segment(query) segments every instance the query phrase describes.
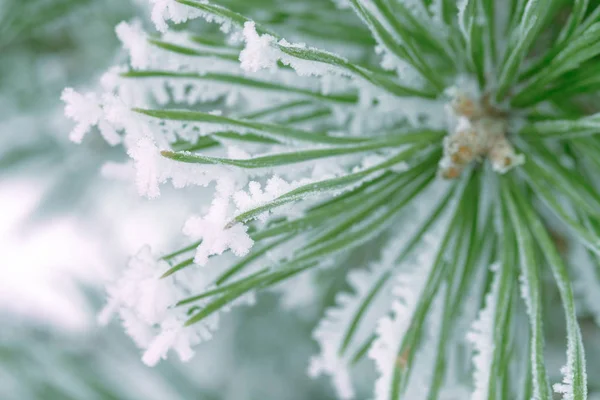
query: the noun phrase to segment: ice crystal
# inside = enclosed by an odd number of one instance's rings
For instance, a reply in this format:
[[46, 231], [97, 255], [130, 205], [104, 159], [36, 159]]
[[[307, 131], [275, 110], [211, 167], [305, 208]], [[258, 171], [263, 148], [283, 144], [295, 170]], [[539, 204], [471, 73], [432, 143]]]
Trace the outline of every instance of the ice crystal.
[[489, 380], [492, 376], [491, 371], [491, 366], [493, 362], [494, 343], [494, 320], [497, 304], [497, 298], [500, 287], [499, 264], [494, 264], [490, 269], [495, 272], [495, 275], [490, 292], [486, 295], [485, 306], [479, 313], [477, 320], [474, 321], [470, 331], [467, 334], [467, 340], [473, 344], [476, 355], [473, 357], [475, 389], [471, 395], [471, 399], [476, 400], [480, 399], [483, 400], [487, 398], [489, 387]]

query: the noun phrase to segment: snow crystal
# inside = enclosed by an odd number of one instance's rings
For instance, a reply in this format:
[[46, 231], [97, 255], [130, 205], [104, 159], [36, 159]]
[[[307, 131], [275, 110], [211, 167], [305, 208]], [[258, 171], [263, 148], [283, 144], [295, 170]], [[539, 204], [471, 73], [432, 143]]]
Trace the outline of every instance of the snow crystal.
[[[436, 23], [436, 28], [439, 27], [444, 30], [448, 29], [447, 28], [444, 22], [444, 17], [443, 15], [445, 6], [444, 4], [444, 0], [434, 0], [429, 7], [429, 12], [432, 17], [432, 21]], [[504, 26], [503, 24], [498, 26]], [[446, 32], [443, 33], [446, 34]]]
[[[429, 392], [435, 369], [435, 364], [439, 343], [441, 332], [441, 326], [446, 297], [446, 293], [449, 287], [445, 284], [440, 287], [437, 293], [425, 320], [426, 330], [420, 350], [415, 356], [411, 370], [411, 378], [409, 381], [403, 397], [407, 399], [419, 399]], [[462, 397], [457, 398], [452, 398], [452, 400], [465, 399]], [[442, 392], [446, 391], [445, 387]]]
[[[162, 278], [162, 276], [170, 267], [167, 262], [157, 259], [146, 245], [130, 260], [127, 267], [116, 281], [107, 287], [109, 301], [98, 316], [98, 322], [105, 325], [116, 312], [119, 316], [125, 330], [139, 348], [145, 349], [142, 361], [150, 366], [156, 365], [160, 359], [164, 359], [170, 349], [174, 350], [182, 361], [188, 361], [194, 354], [191, 347], [203, 341], [211, 339], [212, 333], [218, 328], [219, 314], [215, 313], [202, 321], [189, 327], [183, 326], [188, 317], [185, 309], [173, 307], [176, 302], [190, 295], [173, 276]], [[200, 306], [207, 304], [199, 302]]]
[[213, 201], [209, 211], [204, 217], [192, 216], [187, 220], [183, 229], [183, 233], [195, 240], [203, 240], [196, 250], [194, 262], [202, 266], [207, 264], [209, 256], [222, 254], [229, 249], [237, 256], [243, 256], [248, 253], [254, 242], [247, 233], [247, 228], [245, 225], [238, 223], [230, 227], [227, 226], [231, 219], [230, 200], [223, 197], [216, 197]]
[[134, 162], [136, 173], [136, 184], [139, 194], [151, 198], [155, 198], [160, 195], [159, 184], [160, 181], [159, 164], [161, 157], [159, 150], [153, 141], [148, 138], [141, 138], [138, 142], [136, 147], [129, 150], [128, 153]]
[[418, 16], [422, 17], [427, 15], [427, 12], [422, 1], [420, 0], [404, 0], [404, 3], [408, 10], [410, 11], [417, 16]]
[[[411, 313], [431, 266], [432, 249], [439, 245], [439, 238], [428, 235], [415, 251], [416, 255], [409, 258], [402, 265], [397, 265], [397, 259], [413, 236], [420, 228], [425, 214], [431, 209], [420, 204], [413, 209], [407, 210], [401, 233], [392, 234], [393, 239], [384, 247], [380, 261], [370, 266], [369, 270], [357, 270], [349, 273], [348, 280], [354, 294], [342, 293], [336, 298], [336, 305], [328, 310], [312, 335], [319, 344], [321, 351], [319, 355], [312, 358], [309, 373], [313, 376], [326, 373], [331, 376], [337, 392], [341, 398], [353, 398], [354, 391], [349, 371], [352, 365], [352, 358], [358, 349], [372, 333], [372, 326], [377, 325], [377, 333], [381, 335], [371, 348], [369, 356], [375, 360], [381, 375], [378, 385], [382, 387], [390, 380], [391, 369], [396, 364], [397, 348]], [[348, 329], [365, 298], [385, 274], [396, 270], [400, 271], [389, 278], [383, 285], [359, 324], [354, 338], [349, 344], [346, 352], [341, 355], [340, 350]], [[432, 192], [423, 193], [423, 199], [439, 198], [439, 186]], [[387, 315], [391, 300], [394, 316]], [[436, 234], [438, 226], [432, 231]], [[378, 393], [386, 391], [380, 388]], [[379, 400], [386, 397], [375, 397]]]
[[459, 27], [461, 31], [465, 37], [468, 37], [468, 34], [467, 29], [465, 23], [465, 15], [467, 7], [469, 4], [469, 0], [458, 0], [457, 4], [458, 14], [458, 19]]
[[236, 184], [244, 184], [246, 174], [233, 172], [229, 168], [217, 165], [210, 165], [187, 163], [183, 163], [169, 159], [161, 155], [159, 147], [152, 138], [146, 136], [136, 141], [135, 145], [128, 149], [128, 153], [133, 160], [136, 173], [135, 181], [139, 194], [150, 198], [157, 198], [160, 194], [160, 185], [170, 179], [174, 187], [181, 188], [191, 185], [206, 186], [215, 181], [217, 182], [217, 187], [223, 188], [228, 187], [229, 194], [233, 193]]
[[[308, 178], [300, 181], [288, 182], [276, 175], [268, 179], [264, 189], [261, 188], [261, 184], [257, 181], [253, 181], [248, 184], [248, 191], [239, 191], [234, 194], [234, 201], [240, 213], [266, 204], [272, 201], [288, 192], [293, 190], [300, 186], [309, 182]], [[258, 217], [262, 220], [268, 217], [268, 212]]]
[[[170, 20], [176, 24], [183, 23], [189, 20], [201, 17], [207, 21], [217, 23], [221, 26], [221, 30], [226, 33], [231, 31], [231, 22], [229, 19], [217, 16], [189, 6], [178, 3], [176, 0], [149, 0], [153, 7], [151, 14], [151, 18], [155, 25], [158, 31], [163, 32], [167, 31], [168, 27], [166, 22]], [[198, 0], [199, 3], [208, 4], [207, 0]]]
[[487, 396], [495, 346], [494, 337], [494, 318], [497, 306], [500, 284], [500, 275], [499, 268], [502, 266], [498, 263], [493, 265], [489, 268], [496, 273], [490, 291], [485, 298], [485, 307], [480, 310], [478, 317], [473, 323], [466, 337], [469, 342], [473, 344], [475, 353], [473, 357], [473, 377], [475, 388], [471, 396], [471, 400], [485, 400]]
[[95, 93], [80, 94], [71, 88], [65, 88], [62, 93], [61, 99], [65, 104], [65, 115], [76, 122], [77, 124], [70, 134], [69, 139], [76, 143], [81, 143], [85, 135], [90, 131], [93, 126], [97, 126], [101, 134], [108, 144], [112, 146], [121, 143], [121, 137], [117, 132], [116, 127], [109, 121], [105, 117], [102, 102]]
[[439, 248], [442, 238], [441, 230], [447, 224], [439, 223], [435, 228], [423, 238], [422, 242], [416, 250], [413, 258], [406, 261], [400, 273], [395, 278], [395, 285], [393, 289], [394, 299], [391, 306], [391, 315], [386, 315], [379, 320], [376, 328], [377, 338], [373, 343], [368, 354], [370, 358], [374, 360], [379, 376], [375, 384], [375, 400], [389, 400], [391, 383], [393, 379], [394, 369], [400, 360], [397, 359], [404, 336], [409, 328], [420, 297], [424, 289], [433, 266], [434, 258], [437, 252], [431, 250]]
[[532, 300], [529, 294], [531, 289], [530, 288], [526, 273], [522, 273], [519, 277], [519, 281], [520, 285], [519, 288], [521, 297], [526, 305], [526, 311], [529, 316], [532, 316], [533, 310]]
[[[349, 72], [345, 71], [339, 67], [333, 65], [300, 58], [288, 55], [281, 51], [281, 62], [284, 64], [289, 66], [295, 70], [298, 75], [303, 76], [324, 76], [331, 73], [349, 77]], [[291, 43], [282, 38], [277, 44], [280, 47], [296, 50], [310, 50], [327, 55], [340, 60], [342, 62], [349, 62], [345, 58], [329, 52], [309, 47], [304, 43]]]
[[276, 39], [272, 36], [267, 34], [259, 35], [256, 30], [255, 23], [251, 21], [244, 23], [243, 34], [246, 44], [239, 57], [241, 63], [240, 65], [243, 70], [253, 72], [263, 69], [275, 70], [277, 67], [277, 62], [280, 57], [279, 51], [272, 46]]
[[105, 72], [104, 72], [100, 78], [100, 85], [103, 90], [108, 93], [114, 92], [118, 87], [121, 81], [120, 75], [128, 70], [128, 67], [124, 65], [117, 65], [110, 68]]
[[376, 53], [382, 57], [381, 62], [381, 67], [387, 70], [396, 72], [403, 82], [412, 85], [418, 84], [418, 86], [422, 86], [424, 79], [419, 73], [411, 64], [395, 55], [395, 54], [382, 46], [377, 46], [375, 49]]
[[135, 69], [146, 69], [151, 66], [152, 50], [150, 43], [148, 41], [148, 36], [142, 27], [141, 21], [137, 20], [134, 20], [130, 23], [123, 21], [116, 26], [115, 31], [124, 48], [129, 52], [131, 66]]
[[561, 383], [557, 383], [553, 385], [553, 390], [557, 393], [563, 394], [562, 395], [563, 400], [574, 400], [573, 376], [573, 372], [568, 363], [567, 365], [562, 366], [560, 371], [563, 376], [563, 380]]
[[145, 323], [151, 325], [161, 322], [165, 317], [169, 306], [176, 302], [176, 298], [171, 279], [160, 279], [161, 275], [169, 269], [169, 265], [165, 261], [157, 262], [148, 246], [144, 246], [130, 261], [128, 267], [114, 285], [109, 286], [108, 291], [110, 301], [101, 313], [99, 318], [101, 322], [107, 322], [114, 311], [123, 306], [135, 312], [135, 316]]
[[70, 88], [65, 88], [62, 93], [61, 99], [65, 104], [65, 115], [76, 122], [77, 124], [70, 134], [70, 140], [76, 143], [81, 143], [84, 136], [92, 127], [96, 125], [102, 116], [102, 110], [96, 94], [92, 93], [81, 94]]
[[166, 21], [170, 20], [176, 23], [181, 23], [185, 22], [189, 19], [197, 18], [201, 15], [199, 11], [191, 7], [181, 4], [174, 0], [150, 0], [150, 2], [153, 6], [151, 17], [158, 31], [165, 32], [168, 28]]
[[[152, 342], [154, 335], [154, 331], [153, 327], [146, 323], [136, 316], [135, 312], [126, 308], [121, 308], [118, 312], [121, 322], [126, 334], [131, 337], [137, 347], [142, 349], [147, 347]], [[101, 325], [106, 325], [109, 321], [107, 313], [102, 313], [107, 309], [105, 308], [98, 317], [98, 320]]]
[[154, 366], [162, 359], [166, 359], [168, 350], [172, 349], [177, 353], [181, 361], [185, 362], [190, 360], [193, 356], [194, 352], [190, 346], [200, 343], [200, 340], [195, 331], [191, 328], [183, 326], [182, 322], [174, 318], [169, 318], [161, 324], [161, 331], [152, 341], [148, 346], [142, 357], [142, 361], [149, 366]]
[[262, 69], [276, 70], [278, 61], [293, 68], [299, 76], [324, 76], [330, 73], [335, 73], [339, 75], [349, 75], [338, 67], [324, 63], [314, 61], [306, 60], [286, 54], [281, 48], [309, 50], [317, 51], [345, 61], [342, 57], [320, 50], [309, 48], [303, 43], [291, 43], [283, 39], [277, 40], [273, 36], [266, 34], [261, 35], [257, 33], [254, 21], [249, 21], [244, 24], [243, 34], [246, 45], [240, 56], [241, 65], [242, 69], [253, 72]]
[[309, 374], [314, 377], [324, 374], [330, 375], [338, 396], [342, 399], [354, 399], [355, 393], [350, 374], [351, 360], [357, 349], [368, 337], [376, 320], [385, 314], [391, 297], [391, 287], [394, 279], [387, 278], [362, 319], [353, 341], [342, 355], [340, 353], [346, 333], [365, 299], [391, 269], [408, 235], [401, 235], [386, 246], [380, 261], [370, 266], [369, 270], [357, 270], [349, 273], [348, 280], [353, 290], [353, 294], [341, 293], [336, 296], [336, 306], [328, 309], [325, 315], [313, 333], [313, 337], [319, 344], [321, 350], [319, 355], [311, 358]]
[[[370, 358], [374, 360], [379, 374], [375, 387], [375, 400], [391, 400], [389, 397], [391, 384], [395, 367], [400, 362], [397, 358], [402, 340], [408, 329], [417, 305], [420, 294], [424, 288], [431, 265], [411, 273], [398, 276], [394, 292], [398, 298], [392, 302], [392, 316], [385, 316], [380, 319], [377, 325], [376, 330], [378, 337], [374, 342], [368, 353]], [[419, 262], [426, 266], [431, 261], [425, 256], [421, 256]]]

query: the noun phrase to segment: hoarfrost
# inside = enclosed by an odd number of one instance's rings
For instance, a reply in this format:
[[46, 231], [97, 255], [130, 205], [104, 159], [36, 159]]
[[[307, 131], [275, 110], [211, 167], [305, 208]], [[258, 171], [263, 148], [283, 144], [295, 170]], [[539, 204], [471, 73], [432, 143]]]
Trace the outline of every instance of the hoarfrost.
[[494, 344], [494, 318], [497, 306], [500, 284], [500, 272], [501, 264], [497, 263], [489, 267], [495, 274], [495, 276], [490, 291], [485, 298], [485, 307], [479, 311], [478, 317], [473, 323], [466, 337], [469, 342], [473, 344], [475, 354], [473, 357], [473, 377], [475, 388], [471, 395], [471, 400], [486, 400], [488, 393], [489, 381], [491, 377], [491, 369], [495, 345]]
[[231, 226], [227, 226], [231, 219], [231, 209], [229, 199], [222, 197], [216, 197], [212, 203], [209, 212], [203, 217], [194, 216], [189, 218], [183, 229], [184, 234], [195, 240], [202, 240], [196, 251], [194, 262], [199, 265], [204, 266], [208, 261], [209, 256], [219, 255], [229, 249], [237, 256], [243, 256], [248, 253], [254, 242], [247, 233], [247, 228], [245, 225], [238, 223]]

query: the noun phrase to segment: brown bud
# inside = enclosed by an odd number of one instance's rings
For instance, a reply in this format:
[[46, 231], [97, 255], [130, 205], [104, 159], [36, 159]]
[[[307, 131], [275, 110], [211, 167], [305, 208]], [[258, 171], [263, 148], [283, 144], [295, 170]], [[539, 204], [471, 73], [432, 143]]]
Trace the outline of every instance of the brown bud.
[[459, 177], [462, 170], [455, 166], [451, 166], [442, 171], [442, 177], [446, 179], [455, 179]]

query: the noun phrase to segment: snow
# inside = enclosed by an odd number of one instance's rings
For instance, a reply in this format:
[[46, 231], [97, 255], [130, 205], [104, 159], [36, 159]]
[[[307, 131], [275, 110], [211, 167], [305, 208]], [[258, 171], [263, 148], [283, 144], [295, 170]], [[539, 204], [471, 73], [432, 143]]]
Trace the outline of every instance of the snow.
[[150, 0], [150, 2], [153, 6], [151, 14], [151, 18], [158, 31], [165, 32], [168, 28], [166, 21], [172, 20], [175, 23], [182, 23], [187, 21], [187, 20], [196, 18], [201, 15], [199, 11], [191, 7], [180, 4], [174, 0]]
[[372, 345], [369, 351], [369, 357], [374, 360], [379, 376], [375, 384], [375, 400], [390, 400], [391, 386], [395, 368], [398, 363], [397, 358], [403, 338], [409, 328], [420, 297], [425, 287], [429, 274], [432, 270], [435, 253], [430, 250], [439, 246], [440, 238], [428, 234], [424, 244], [417, 252], [415, 257], [412, 261], [412, 266], [406, 266], [407, 270], [400, 273], [395, 279], [395, 285], [393, 291], [394, 299], [391, 306], [391, 315], [386, 315], [379, 320], [376, 327], [377, 338]]
[[139, 194], [151, 198], [157, 198], [160, 194], [159, 183], [160, 179], [159, 164], [161, 156], [159, 150], [153, 141], [148, 138], [143, 138], [138, 141], [137, 146], [128, 151], [129, 156], [133, 159], [136, 172], [136, 184]]
[[[336, 296], [336, 305], [326, 311], [325, 315], [313, 333], [313, 337], [319, 344], [321, 350], [319, 354], [311, 358], [309, 374], [314, 377], [324, 374], [330, 375], [338, 397], [342, 399], [351, 399], [355, 397], [355, 392], [353, 380], [350, 374], [351, 360], [357, 349], [368, 337], [371, 331], [372, 325], [377, 319], [384, 315], [391, 296], [390, 290], [393, 280], [386, 276], [390, 271], [397, 256], [402, 247], [399, 239], [388, 244], [379, 262], [374, 263], [367, 269], [361, 269], [353, 271], [348, 274], [348, 280], [353, 290], [352, 294], [342, 292]], [[362, 318], [358, 329], [352, 342], [344, 353], [340, 354], [344, 339], [351, 324], [365, 300], [382, 279], [386, 279], [369, 306], [366, 313]]]
[[[169, 351], [173, 350], [183, 362], [189, 361], [194, 354], [192, 347], [203, 341], [211, 340], [213, 331], [217, 329], [220, 315], [216, 313], [189, 327], [183, 326], [188, 317], [185, 309], [174, 307], [177, 301], [189, 295], [184, 285], [173, 276], [162, 278], [162, 276], [170, 267], [166, 262], [158, 259], [151, 251], [150, 246], [144, 246], [130, 261], [118, 279], [107, 287], [109, 301], [98, 316], [98, 321], [102, 324], [108, 323], [114, 314], [118, 314], [125, 330], [132, 338], [138, 347], [144, 350], [142, 361], [149, 366], [154, 366], [162, 359], [166, 358]], [[197, 305], [202, 306], [206, 304], [201, 302]]]
[[423, 78], [411, 64], [404, 60], [398, 57], [385, 47], [381, 46], [377, 46], [375, 49], [376, 53], [381, 56], [381, 67], [390, 71], [396, 71], [401, 80], [412, 86], [422, 87], [424, 82]]
[[96, 125], [102, 116], [102, 110], [96, 94], [91, 92], [83, 94], [77, 92], [71, 88], [66, 88], [62, 91], [61, 99], [65, 104], [65, 116], [75, 121], [77, 124], [71, 132], [69, 136], [70, 140], [76, 143], [81, 143], [85, 134], [89, 132], [92, 127]]
[[[237, 207], [237, 212], [242, 213], [261, 206], [265, 205], [279, 197], [299, 187], [312, 181], [311, 179], [305, 179], [298, 181], [288, 182], [275, 174], [268, 179], [263, 189], [258, 181], [251, 181], [248, 185], [248, 191], [237, 191], [234, 195], [233, 199]], [[264, 221], [269, 215], [269, 213], [264, 213], [258, 218]]]
[[465, 17], [466, 9], [468, 5], [470, 0], [459, 0], [457, 3], [458, 17], [458, 21], [459, 27], [461, 31], [465, 37], [468, 37], [467, 26], [466, 28], [465, 21]]
[[243, 70], [252, 72], [256, 72], [262, 69], [268, 69], [274, 71], [277, 67], [277, 62], [280, 57], [280, 52], [272, 46], [276, 40], [273, 36], [265, 34], [260, 36], [256, 31], [255, 22], [249, 21], [244, 24], [243, 32], [243, 36], [246, 43], [245, 47], [240, 54], [240, 65]]
[[250, 20], [244, 24], [243, 34], [246, 45], [240, 56], [241, 66], [244, 70], [255, 72], [261, 69], [267, 69], [275, 73], [278, 61], [294, 69], [297, 74], [302, 77], [316, 76], [321, 77], [326, 76], [331, 74], [344, 76], [348, 76], [349, 72], [343, 70], [339, 67], [334, 65], [322, 62], [307, 60], [302, 58], [289, 55], [282, 50], [283, 47], [292, 50], [300, 50], [307, 53], [316, 52], [347, 62], [344, 58], [329, 52], [308, 47], [305, 43], [291, 43], [284, 39], [277, 39], [271, 35], [265, 34], [261, 35], [257, 33], [255, 23]]
[[471, 400], [483, 400], [487, 399], [492, 365], [495, 346], [494, 336], [495, 332], [495, 323], [494, 319], [497, 307], [500, 284], [500, 272], [501, 264], [497, 263], [489, 267], [495, 274], [491, 288], [485, 298], [485, 304], [484, 308], [480, 310], [477, 318], [473, 323], [466, 337], [467, 341], [473, 345], [475, 354], [473, 357], [473, 378], [475, 388], [471, 395]]
[[554, 392], [562, 394], [562, 400], [574, 400], [573, 373], [573, 372], [569, 362], [561, 368], [561, 374], [563, 375], [563, 379], [561, 383], [557, 383], [553, 385]]
[[177, 297], [171, 279], [160, 279], [161, 275], [169, 269], [169, 265], [165, 262], [157, 262], [149, 247], [145, 245], [130, 261], [127, 268], [116, 282], [108, 288], [110, 300], [99, 316], [100, 323], [106, 323], [110, 318], [111, 314], [123, 306], [135, 312], [136, 317], [146, 324], [151, 325], [161, 322], [165, 317], [169, 306], [175, 302]]
[[129, 52], [131, 66], [135, 69], [146, 69], [151, 66], [152, 52], [151, 46], [148, 40], [148, 36], [142, 27], [141, 20], [133, 20], [132, 22], [128, 23], [124, 21], [118, 24], [115, 29], [116, 34], [119, 40], [122, 42], [123, 48]]
[[132, 158], [135, 169], [135, 178], [136, 186], [140, 195], [153, 199], [160, 196], [160, 185], [170, 180], [175, 188], [183, 188], [191, 185], [206, 186], [215, 181], [218, 187], [224, 188], [229, 187], [227, 197], [232, 194], [237, 183], [244, 182], [245, 174], [232, 172], [230, 168], [217, 165], [210, 165], [182, 163], [169, 159], [161, 155], [159, 146], [149, 137], [142, 137], [128, 150], [128, 154]]
[[[416, 253], [423, 252], [423, 256], [411, 255], [405, 263], [398, 264], [397, 259], [408, 243], [420, 228], [428, 208], [421, 205], [440, 194], [433, 190], [431, 193], [424, 193], [420, 205], [418, 200], [400, 216], [404, 222], [401, 229], [392, 231], [390, 240], [383, 245], [380, 259], [364, 269], [358, 269], [348, 273], [348, 281], [353, 293], [341, 292], [336, 298], [336, 305], [329, 308], [313, 333], [313, 338], [319, 343], [320, 353], [312, 357], [309, 372], [312, 377], [324, 374], [331, 376], [333, 384], [339, 396], [344, 399], [354, 398], [354, 380], [350, 373], [353, 366], [352, 358], [373, 332], [373, 327], [389, 323], [390, 303], [403, 305], [404, 297], [398, 298], [399, 293], [403, 296], [398, 283], [408, 276], [413, 276], [422, 266], [426, 270], [428, 266], [419, 264], [419, 259], [426, 264], [431, 249], [425, 249], [429, 245], [436, 247], [436, 239], [429, 237], [416, 249]], [[359, 322], [353, 338], [344, 353], [340, 353], [345, 336], [358, 311], [366, 298], [386, 274], [391, 274], [384, 282]], [[384, 347], [392, 343], [379, 341], [371, 347], [370, 358], [380, 358], [376, 363], [380, 369], [388, 360]], [[420, 291], [415, 280], [414, 291]], [[397, 329], [394, 334], [402, 334]]]
[[[413, 362], [411, 373], [411, 377], [403, 397], [407, 399], [419, 399], [429, 392], [433, 378], [435, 369], [435, 363], [437, 359], [439, 342], [441, 333], [441, 325], [443, 317], [444, 303], [446, 293], [448, 286], [444, 284], [439, 289], [432, 304], [425, 321], [426, 327], [425, 334], [421, 346], [421, 350], [417, 353]], [[449, 396], [450, 392], [446, 393], [445, 386], [440, 392], [444, 393], [439, 397], [443, 398], [445, 394]], [[449, 397], [453, 400], [463, 399], [455, 397], [456, 398]]]
[[115, 125], [105, 118], [103, 99], [99, 99], [95, 93], [91, 92], [82, 94], [71, 88], [67, 88], [62, 91], [61, 99], [65, 104], [65, 116], [75, 121], [77, 124], [71, 132], [69, 136], [70, 140], [76, 143], [81, 143], [85, 135], [90, 131], [92, 127], [97, 126], [102, 136], [110, 146], [114, 146], [122, 142], [122, 138], [118, 133]]
[[219, 197], [215, 197], [211, 205], [209, 212], [203, 217], [193, 216], [188, 219], [183, 229], [183, 233], [188, 236], [193, 240], [203, 240], [196, 250], [194, 262], [201, 266], [206, 265], [210, 256], [223, 254], [227, 250], [231, 250], [235, 255], [240, 257], [246, 255], [250, 250], [254, 242], [247, 233], [247, 228], [244, 224], [237, 223], [232, 226], [227, 226], [230, 221], [232, 216], [229, 198]]
[[[178, 3], [176, 0], [149, 0], [152, 5], [151, 19], [159, 32], [166, 32], [168, 28], [167, 21], [171, 21], [176, 24], [184, 23], [195, 18], [203, 18], [208, 22], [219, 23], [223, 32], [230, 32], [233, 28], [230, 20], [226, 18], [220, 17], [214, 14], [204, 12], [199, 9]], [[197, 0], [198, 3], [209, 4], [207, 0]]]
[[[165, 358], [168, 350], [173, 349], [177, 352], [182, 361], [188, 361], [193, 353], [190, 346], [200, 341], [192, 329], [184, 329], [181, 311], [171, 308], [182, 294], [171, 277], [161, 279], [161, 275], [169, 269], [169, 265], [163, 261], [157, 261], [148, 246], [144, 246], [130, 261], [127, 268], [114, 284], [108, 286], [109, 301], [98, 317], [100, 324], [107, 324], [113, 313], [118, 313], [127, 332], [139, 347], [146, 349], [142, 359], [147, 365], [154, 366], [161, 358]], [[156, 333], [156, 325], [160, 325], [160, 331]]]
[[142, 360], [147, 366], [154, 366], [162, 359], [166, 359], [168, 351], [172, 349], [177, 353], [181, 361], [185, 362], [190, 360], [194, 356], [194, 352], [191, 347], [193, 344], [197, 344], [200, 340], [192, 328], [185, 328], [182, 323], [176, 319], [172, 318], [165, 321], [161, 324], [161, 332], [152, 340], [144, 354]]

